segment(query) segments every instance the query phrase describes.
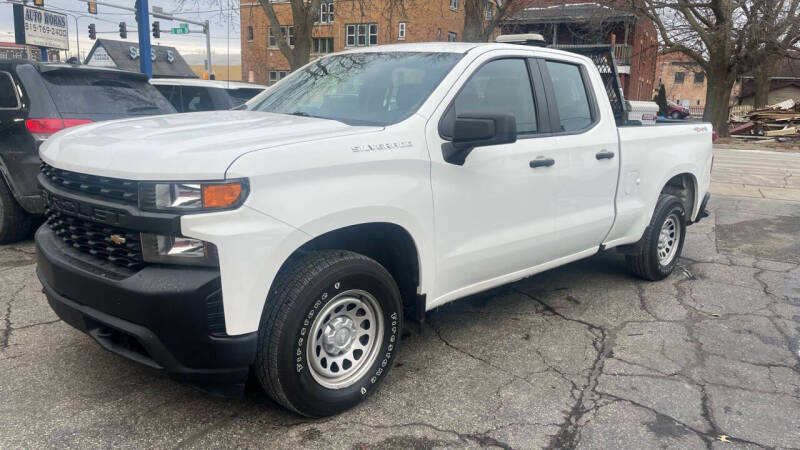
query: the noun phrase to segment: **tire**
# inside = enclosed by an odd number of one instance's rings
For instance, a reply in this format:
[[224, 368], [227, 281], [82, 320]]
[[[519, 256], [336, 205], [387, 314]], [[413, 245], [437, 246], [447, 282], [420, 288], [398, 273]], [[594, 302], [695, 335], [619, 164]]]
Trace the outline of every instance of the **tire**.
[[[643, 279], [653, 281], [662, 280], [671, 274], [679, 259], [686, 236], [686, 214], [683, 204], [678, 197], [668, 194], [661, 194], [656, 205], [650, 224], [642, 238], [641, 250], [639, 254], [626, 256], [626, 261], [631, 271], [637, 276]], [[660, 241], [662, 230], [665, 230], [664, 240]]]
[[29, 234], [31, 227], [31, 216], [18, 204], [4, 180], [0, 176], [0, 244], [8, 244], [17, 242], [26, 238]]
[[309, 252], [289, 260], [276, 278], [263, 312], [259, 330], [259, 341], [254, 368], [260, 384], [272, 399], [291, 410], [308, 417], [325, 417], [340, 413], [358, 404], [371, 394], [392, 366], [398, 347], [402, 322], [402, 303], [398, 287], [389, 272], [374, 260], [353, 252], [337, 250]]
[[671, 114], [671, 118], [674, 119], [681, 119], [682, 117], [680, 113], [676, 111], [673, 111]]

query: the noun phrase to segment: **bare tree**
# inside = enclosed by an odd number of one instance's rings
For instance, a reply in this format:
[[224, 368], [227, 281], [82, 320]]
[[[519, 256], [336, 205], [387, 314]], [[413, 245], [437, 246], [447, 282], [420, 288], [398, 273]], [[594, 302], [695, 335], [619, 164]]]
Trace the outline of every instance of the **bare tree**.
[[505, 19], [521, 5], [525, 1], [521, 0], [465, 0], [464, 5], [465, 17], [463, 37], [464, 42], [487, 42], [500, 24]]
[[753, 45], [756, 57], [752, 60], [752, 72], [755, 87], [754, 104], [756, 108], [767, 106], [771, 84], [771, 80], [780, 64], [786, 64], [789, 58], [798, 58], [798, 51], [795, 47], [800, 40], [800, 0], [757, 0], [749, 8], [747, 13], [757, 18], [758, 26], [753, 31]]
[[[728, 110], [732, 88], [739, 76], [763, 62], [768, 53], [765, 49], [777, 44], [776, 35], [770, 30], [779, 22], [764, 12], [774, 7], [786, 12], [779, 14], [781, 24], [799, 21], [797, 12], [798, 0], [626, 0], [627, 7], [651, 19], [658, 29], [664, 52], [681, 52], [688, 56], [703, 69], [708, 79], [704, 120], [710, 121], [721, 136], [728, 136]], [[794, 25], [786, 27], [780, 37], [791, 33], [798, 28]]]

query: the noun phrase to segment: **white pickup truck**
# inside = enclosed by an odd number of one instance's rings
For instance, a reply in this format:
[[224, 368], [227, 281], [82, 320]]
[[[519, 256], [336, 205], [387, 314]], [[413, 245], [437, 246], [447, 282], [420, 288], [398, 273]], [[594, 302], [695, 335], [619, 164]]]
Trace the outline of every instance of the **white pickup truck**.
[[704, 217], [712, 162], [712, 127], [704, 123], [617, 126], [600, 73], [588, 58], [560, 51], [509, 44], [434, 43], [371, 47], [332, 55], [310, 63], [244, 105], [242, 110], [158, 116], [93, 124], [65, 130], [48, 139], [41, 148], [42, 170], [39, 179], [45, 193], [48, 219], [36, 234], [39, 277], [51, 306], [61, 318], [113, 352], [194, 383], [241, 386], [251, 370], [273, 399], [300, 414], [319, 417], [334, 414], [356, 405], [376, 388], [396, 360], [404, 315], [420, 321], [427, 309], [613, 248], [625, 256], [634, 274], [649, 280], [661, 280], [673, 271], [683, 246], [686, 226]]

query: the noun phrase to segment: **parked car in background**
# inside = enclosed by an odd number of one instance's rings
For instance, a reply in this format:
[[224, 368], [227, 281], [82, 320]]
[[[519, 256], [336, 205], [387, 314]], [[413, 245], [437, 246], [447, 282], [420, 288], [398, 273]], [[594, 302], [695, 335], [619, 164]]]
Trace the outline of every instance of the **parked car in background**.
[[673, 102], [668, 102], [668, 116], [673, 119], [684, 119], [690, 115], [690, 109], [687, 107], [679, 105]]
[[226, 81], [176, 78], [157, 78], [149, 80], [151, 84], [157, 88], [172, 104], [178, 112], [188, 112], [222, 110], [228, 110], [241, 105], [267, 88], [266, 86], [247, 83]]
[[63, 129], [92, 122], [157, 114], [175, 113], [175, 109], [148, 82], [145, 75], [113, 69], [55, 63], [41, 63], [24, 60], [0, 60], [0, 175], [0, 244], [14, 242], [28, 236], [33, 216], [44, 214], [44, 204], [37, 182], [41, 162], [38, 155], [39, 146], [53, 134]]

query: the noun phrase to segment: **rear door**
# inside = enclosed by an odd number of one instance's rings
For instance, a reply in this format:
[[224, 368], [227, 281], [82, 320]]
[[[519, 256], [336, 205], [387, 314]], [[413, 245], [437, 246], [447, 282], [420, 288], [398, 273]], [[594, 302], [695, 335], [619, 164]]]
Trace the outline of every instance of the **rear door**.
[[60, 69], [58, 70], [42, 70], [41, 75], [47, 90], [63, 119], [82, 119], [98, 121], [150, 115], [176, 113], [175, 109], [146, 79], [138, 74], [84, 69]]
[[584, 60], [567, 56], [556, 59], [543, 59], [538, 61], [546, 88], [554, 139], [549, 139], [554, 151], [559, 157], [558, 164], [560, 173], [559, 186], [555, 191], [556, 229], [565, 254], [574, 254], [600, 245], [612, 227], [615, 216], [615, 199], [620, 160], [618, 153], [618, 138], [616, 125], [611, 114], [601, 114], [600, 101], [606, 101], [604, 91], [596, 89]]

